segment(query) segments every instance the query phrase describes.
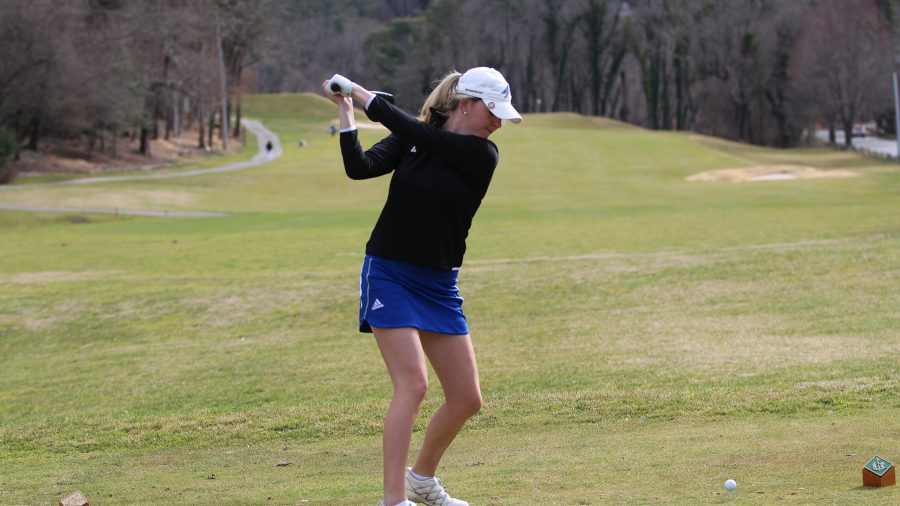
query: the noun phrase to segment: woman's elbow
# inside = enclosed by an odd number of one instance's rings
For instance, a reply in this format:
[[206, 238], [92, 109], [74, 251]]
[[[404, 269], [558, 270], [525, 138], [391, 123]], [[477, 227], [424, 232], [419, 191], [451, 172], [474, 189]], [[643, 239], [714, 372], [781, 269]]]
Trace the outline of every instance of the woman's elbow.
[[365, 171], [349, 166], [345, 166], [345, 172], [348, 177], [353, 180], [361, 180], [366, 178]]

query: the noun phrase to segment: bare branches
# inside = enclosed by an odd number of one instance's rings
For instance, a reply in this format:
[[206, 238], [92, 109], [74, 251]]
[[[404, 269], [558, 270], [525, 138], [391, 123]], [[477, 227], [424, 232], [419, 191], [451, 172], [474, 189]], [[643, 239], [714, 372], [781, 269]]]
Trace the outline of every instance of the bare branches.
[[863, 115], [872, 117], [877, 113], [878, 105], [890, 100], [889, 79], [891, 68], [891, 43], [889, 27], [873, 0], [824, 0], [809, 11], [802, 28], [802, 34], [791, 62], [791, 73], [798, 87], [798, 96], [807, 101], [818, 117], [830, 125], [838, 123], [844, 132], [846, 145], [851, 145], [853, 124]]
[[[143, 139], [181, 134], [182, 125], [204, 125], [197, 144], [208, 147], [211, 137], [210, 125], [223, 131], [235, 120], [233, 134], [238, 135], [242, 92], [317, 91], [322, 79], [339, 70], [376, 87], [394, 92], [401, 107], [416, 110], [435, 80], [448, 71], [486, 64], [502, 70], [513, 87], [514, 100], [523, 112], [574, 111], [625, 120], [654, 129], [694, 130], [755, 143], [794, 146], [811, 123], [839, 124], [847, 133], [855, 122], [882, 114], [889, 102], [891, 54], [890, 23], [900, 27], [894, 3], [882, 0], [501, 0], [107, 0], [62, 3], [57, 0], [5, 0], [0, 3], [0, 43], [6, 52], [0, 62], [0, 122], [33, 148], [43, 135], [117, 135], [125, 130], [140, 131]], [[219, 49], [226, 78], [220, 79]]]

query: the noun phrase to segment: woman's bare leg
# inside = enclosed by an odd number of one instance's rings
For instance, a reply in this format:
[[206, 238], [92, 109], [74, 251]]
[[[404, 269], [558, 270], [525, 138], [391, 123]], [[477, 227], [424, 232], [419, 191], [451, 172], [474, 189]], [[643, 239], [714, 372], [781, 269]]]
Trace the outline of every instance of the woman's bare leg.
[[442, 457], [467, 420], [481, 409], [482, 400], [476, 360], [471, 340], [469, 335], [457, 335], [437, 334], [420, 331], [422, 347], [439, 379], [445, 394], [445, 401], [436, 411], [428, 425], [423, 443], [413, 468], [414, 472], [422, 476], [433, 476]]
[[412, 432], [417, 413], [427, 391], [428, 379], [425, 359], [418, 329], [412, 328], [380, 329], [373, 328], [374, 335], [391, 378], [393, 386], [393, 396], [384, 422], [383, 444], [384, 502], [390, 506], [406, 500], [405, 483], [405, 476]]

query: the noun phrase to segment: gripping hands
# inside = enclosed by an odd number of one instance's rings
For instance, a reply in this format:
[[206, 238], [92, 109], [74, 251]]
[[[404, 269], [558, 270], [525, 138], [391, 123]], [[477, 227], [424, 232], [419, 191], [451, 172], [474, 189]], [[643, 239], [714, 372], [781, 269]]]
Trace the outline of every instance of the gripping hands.
[[349, 97], [355, 84], [347, 78], [339, 74], [335, 74], [326, 84], [326, 89], [330, 94], [345, 97]]

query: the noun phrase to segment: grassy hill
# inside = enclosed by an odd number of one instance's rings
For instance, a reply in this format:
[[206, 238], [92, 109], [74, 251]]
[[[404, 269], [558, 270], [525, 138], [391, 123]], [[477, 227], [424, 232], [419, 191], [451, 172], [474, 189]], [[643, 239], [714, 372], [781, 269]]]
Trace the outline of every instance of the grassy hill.
[[[896, 358], [900, 352], [900, 171], [893, 165], [827, 149], [771, 150], [681, 133], [651, 132], [598, 118], [552, 114], [527, 116], [521, 125], [506, 125], [493, 136], [502, 160], [471, 232], [460, 284], [479, 360], [486, 405], [450, 450], [441, 473], [452, 491], [475, 505], [604, 504], [897, 503], [900, 489], [862, 490], [860, 468], [874, 454], [900, 462], [900, 374]], [[271, 164], [236, 172], [184, 178], [0, 190], [0, 204], [219, 211], [227, 217], [163, 219], [0, 212], [0, 504], [52, 504], [78, 488], [95, 504], [375, 504], [380, 497], [380, 426], [391, 388], [372, 338], [354, 331], [362, 249], [386, 195], [387, 179], [354, 183], [343, 174], [337, 139], [326, 130], [336, 117], [332, 104], [314, 95], [248, 96], [244, 109], [280, 136], [286, 154]], [[856, 171], [856, 178], [743, 183], [692, 183], [684, 178], [702, 171], [762, 165], [795, 164]], [[435, 378], [413, 442], [441, 397]], [[361, 129], [363, 144], [376, 142], [386, 131]], [[729, 477], [739, 482], [733, 501], [721, 484]]]

